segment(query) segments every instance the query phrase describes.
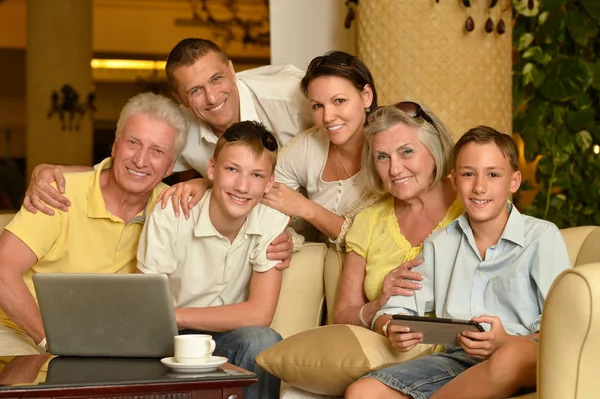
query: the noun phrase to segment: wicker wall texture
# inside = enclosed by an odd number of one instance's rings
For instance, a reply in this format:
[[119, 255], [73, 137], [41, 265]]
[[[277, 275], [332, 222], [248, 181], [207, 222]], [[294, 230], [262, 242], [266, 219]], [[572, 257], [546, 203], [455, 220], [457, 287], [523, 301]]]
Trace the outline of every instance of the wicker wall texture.
[[[506, 133], [512, 133], [512, 111], [511, 96], [512, 78], [511, 21], [510, 0], [500, 0], [494, 8], [489, 8], [490, 0], [470, 0], [471, 7], [467, 8], [457, 0], [398, 0], [360, 0], [358, 19], [358, 53], [373, 73], [377, 87], [381, 106], [403, 100], [417, 101], [436, 113], [458, 137], [471, 128], [482, 124], [490, 126]], [[487, 33], [484, 28], [488, 16], [492, 18], [494, 25], [494, 33]], [[465, 22], [470, 15], [475, 23], [474, 31], [466, 33]], [[501, 17], [506, 23], [506, 32], [500, 35], [496, 28]]]

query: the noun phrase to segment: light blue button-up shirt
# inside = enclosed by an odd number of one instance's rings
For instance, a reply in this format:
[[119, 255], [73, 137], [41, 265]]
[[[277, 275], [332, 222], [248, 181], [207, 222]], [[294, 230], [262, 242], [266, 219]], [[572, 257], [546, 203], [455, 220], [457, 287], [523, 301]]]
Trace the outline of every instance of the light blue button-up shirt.
[[483, 261], [477, 248], [466, 214], [462, 215], [444, 229], [432, 234], [424, 243], [422, 254], [424, 261], [416, 270], [424, 275], [423, 286], [411, 297], [393, 296], [376, 315], [403, 313], [411, 315], [420, 315], [435, 310], [437, 317], [469, 320], [482, 315], [499, 316], [507, 333], [515, 335], [527, 335], [539, 331], [542, 309], [551, 284], [561, 272], [571, 267], [565, 243], [559, 230], [553, 223], [521, 214], [515, 207], [509, 204], [509, 217], [499, 242], [488, 248]]

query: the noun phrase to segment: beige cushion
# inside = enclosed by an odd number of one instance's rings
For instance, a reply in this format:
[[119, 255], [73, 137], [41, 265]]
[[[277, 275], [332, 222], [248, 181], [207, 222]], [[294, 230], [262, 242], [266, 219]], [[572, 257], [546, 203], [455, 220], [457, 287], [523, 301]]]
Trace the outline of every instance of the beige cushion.
[[3, 325], [0, 325], [0, 356], [36, 355], [40, 353], [36, 345], [32, 339], [24, 333]]
[[322, 318], [324, 299], [324, 287], [323, 276], [324, 260], [327, 247], [321, 243], [305, 243], [300, 251], [293, 254], [290, 267], [283, 271], [283, 277], [281, 290], [277, 307], [271, 327], [277, 331], [285, 338], [298, 332], [319, 326]]
[[431, 353], [434, 347], [430, 345], [419, 345], [409, 353], [398, 353], [389, 343], [389, 339], [362, 327], [347, 325], [329, 325], [308, 330], [290, 337], [259, 354], [256, 358], [257, 364], [289, 384], [313, 393], [332, 395], [342, 395], [348, 386], [362, 376], [372, 371], [393, 365], [397, 363]]

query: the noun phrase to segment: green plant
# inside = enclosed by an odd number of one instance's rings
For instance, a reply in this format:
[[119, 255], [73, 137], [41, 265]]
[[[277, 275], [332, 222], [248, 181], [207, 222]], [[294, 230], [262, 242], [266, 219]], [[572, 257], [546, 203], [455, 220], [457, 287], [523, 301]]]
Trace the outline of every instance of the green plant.
[[[520, 133], [525, 145], [525, 158], [530, 162], [540, 155], [537, 167], [535, 186], [539, 190], [532, 203], [523, 212], [552, 221], [561, 228], [589, 224], [600, 225], [600, 156], [594, 152], [600, 142], [600, 0], [545, 0], [532, 2], [527, 0], [513, 0], [515, 22], [513, 37], [516, 58], [514, 64], [513, 89], [514, 131]], [[531, 183], [525, 185], [524, 189], [533, 188]]]

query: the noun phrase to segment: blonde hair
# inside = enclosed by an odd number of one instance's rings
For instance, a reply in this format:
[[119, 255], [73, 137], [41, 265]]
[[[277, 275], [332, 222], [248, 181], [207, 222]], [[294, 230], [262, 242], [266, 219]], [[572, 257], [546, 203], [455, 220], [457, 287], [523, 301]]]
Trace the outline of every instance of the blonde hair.
[[163, 121], [173, 127], [176, 131], [176, 137], [173, 154], [175, 159], [180, 155], [187, 141], [188, 129], [188, 123], [187, 119], [179, 107], [175, 102], [164, 96], [149, 92], [136, 95], [131, 98], [123, 108], [120, 114], [115, 133], [115, 142], [117, 141], [128, 119], [135, 115], [144, 114]]
[[393, 106], [385, 106], [378, 109], [369, 116], [368, 125], [365, 129], [365, 141], [362, 156], [362, 164], [364, 169], [367, 189], [374, 193], [381, 194], [387, 192], [383, 182], [376, 169], [373, 153], [373, 140], [377, 134], [390, 129], [398, 124], [406, 125], [417, 130], [417, 137], [430, 152], [435, 162], [435, 167], [431, 185], [435, 185], [443, 178], [449, 175], [452, 167], [452, 152], [454, 145], [454, 137], [450, 131], [439, 119], [435, 114], [423, 108], [422, 109], [434, 123], [427, 123], [421, 118], [411, 117], [405, 112]]

